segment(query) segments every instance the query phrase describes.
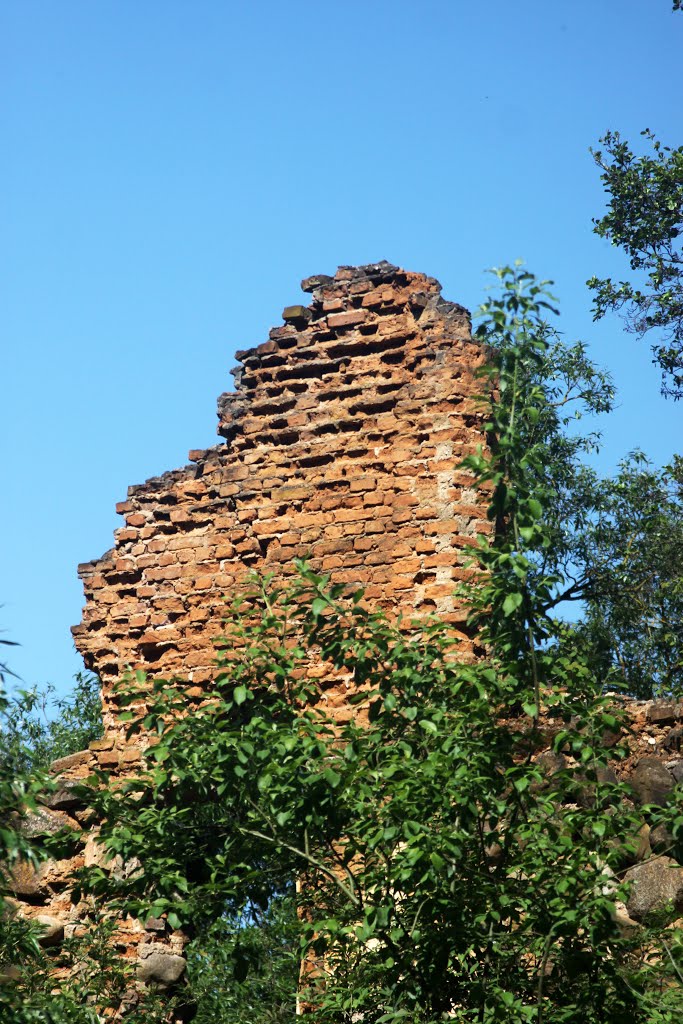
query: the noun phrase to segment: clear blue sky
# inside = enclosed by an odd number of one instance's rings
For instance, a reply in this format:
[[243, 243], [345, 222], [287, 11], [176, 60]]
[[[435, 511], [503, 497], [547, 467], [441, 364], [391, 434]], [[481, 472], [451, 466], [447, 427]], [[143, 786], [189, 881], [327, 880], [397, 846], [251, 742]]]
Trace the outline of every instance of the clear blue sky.
[[648, 345], [625, 335], [616, 319], [593, 326], [586, 278], [624, 270], [623, 258], [591, 233], [591, 219], [603, 210], [603, 191], [587, 148], [611, 127], [633, 140], [647, 126], [669, 144], [682, 143], [683, 15], [671, 14], [671, 0], [578, 0], [568, 3], [450, 0], [339, 0], [335, 3], [257, 0], [5, 0], [0, 17], [2, 339], [0, 437], [3, 476], [0, 533], [0, 627], [23, 646], [8, 653], [26, 683], [53, 681], [64, 690], [79, 667], [68, 628], [80, 619], [82, 594], [75, 567], [111, 547], [115, 501], [125, 498], [127, 485], [185, 463], [188, 449], [214, 444], [216, 396], [230, 387], [234, 350], [262, 342], [284, 306], [301, 300], [297, 282], [305, 275], [383, 259], [439, 277], [447, 297], [473, 308], [482, 299], [484, 268], [523, 257], [534, 272], [555, 279], [567, 336], [589, 339], [594, 358], [611, 368], [619, 386], [621, 407], [605, 424], [604, 470], [637, 445], [661, 463], [682, 447], [683, 406], [662, 400]]

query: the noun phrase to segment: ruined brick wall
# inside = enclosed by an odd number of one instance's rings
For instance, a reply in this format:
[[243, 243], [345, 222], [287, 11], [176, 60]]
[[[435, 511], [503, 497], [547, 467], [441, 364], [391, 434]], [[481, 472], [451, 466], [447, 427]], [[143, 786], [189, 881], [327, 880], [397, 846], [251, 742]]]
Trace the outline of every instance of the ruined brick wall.
[[[462, 577], [467, 548], [488, 525], [467, 475], [458, 469], [463, 457], [485, 441], [476, 370], [484, 357], [471, 336], [469, 314], [462, 306], [444, 301], [437, 280], [381, 263], [307, 279], [302, 286], [312, 297], [309, 305], [289, 306], [265, 343], [238, 354], [235, 391], [219, 397], [219, 432], [226, 441], [208, 450], [191, 452], [192, 464], [133, 487], [118, 508], [126, 523], [116, 532], [114, 548], [98, 560], [78, 567], [87, 597], [82, 624], [73, 630], [77, 648], [102, 681], [106, 735], [85, 750], [53, 764], [53, 772], [64, 780], [39, 816], [31, 816], [27, 825], [36, 835], [67, 823], [83, 832], [82, 850], [67, 861], [17, 869], [14, 884], [19, 913], [44, 919], [52, 946], [89, 928], [94, 907], [71, 900], [70, 872], [84, 865], [105, 863], [88, 810], [73, 791], [73, 783], [100, 767], [120, 776], [136, 768], [142, 752], [115, 726], [114, 685], [128, 667], [159, 676], [181, 676], [200, 688], [215, 672], [214, 638], [221, 632], [225, 601], [254, 569], [282, 579], [293, 572], [293, 558], [310, 556], [312, 567], [333, 574], [334, 580], [364, 587], [368, 599], [394, 613], [419, 614], [436, 611], [457, 629], [462, 617], [454, 599], [455, 582]], [[140, 981], [172, 986], [184, 973], [183, 938], [161, 922], [120, 921], [115, 943], [122, 955], [137, 962]], [[327, 693], [331, 711], [344, 709], [346, 692], [342, 686]], [[126, 865], [109, 863], [107, 870], [126, 871]]]
[[219, 398], [219, 431], [227, 442], [190, 455], [194, 464], [130, 488], [128, 500], [117, 506], [126, 523], [116, 534], [116, 546], [101, 559], [78, 567], [87, 596], [83, 622], [73, 633], [87, 666], [100, 674], [106, 702], [112, 684], [129, 665], [159, 675], [177, 674], [201, 684], [216, 670], [212, 638], [220, 633], [226, 596], [254, 569], [281, 577], [291, 572], [293, 558], [311, 555], [313, 567], [333, 573], [335, 580], [365, 587], [368, 599], [411, 614], [435, 611], [455, 622], [454, 583], [461, 575], [465, 549], [486, 522], [466, 475], [457, 469], [463, 457], [484, 442], [481, 406], [473, 399], [480, 387], [474, 376], [483, 356], [470, 334], [470, 316], [462, 306], [443, 301], [437, 280], [382, 263], [306, 279], [301, 287], [312, 295], [311, 304], [286, 307], [283, 326], [274, 328], [265, 344], [239, 354], [235, 391]]

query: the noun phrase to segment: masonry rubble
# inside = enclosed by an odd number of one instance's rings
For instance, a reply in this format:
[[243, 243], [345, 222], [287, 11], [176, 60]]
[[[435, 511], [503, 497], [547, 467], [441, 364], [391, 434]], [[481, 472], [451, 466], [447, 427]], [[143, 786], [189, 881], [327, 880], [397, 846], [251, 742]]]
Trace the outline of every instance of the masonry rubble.
[[[66, 861], [17, 868], [14, 883], [16, 911], [43, 921], [43, 945], [51, 948], [88, 927], [89, 905], [71, 900], [70, 872], [96, 863], [114, 872], [135, 867], [106, 859], [96, 840], [96, 825], [75, 786], [96, 768], [107, 769], [115, 780], [135, 771], [143, 757], [139, 742], [128, 742], [116, 719], [115, 684], [128, 668], [145, 670], [149, 676], [189, 678], [197, 698], [215, 670], [215, 638], [221, 631], [225, 596], [233, 593], [253, 570], [273, 573], [277, 582], [293, 573], [293, 558], [308, 557], [313, 568], [331, 574], [336, 581], [364, 588], [368, 600], [411, 617], [436, 612], [461, 634], [465, 653], [472, 649], [453, 590], [465, 574], [468, 548], [490, 527], [461, 459], [486, 441], [476, 373], [485, 356], [471, 334], [469, 313], [461, 306], [444, 300], [437, 280], [383, 262], [308, 278], [301, 283], [311, 303], [285, 307], [282, 325], [271, 330], [267, 342], [236, 354], [235, 389], [218, 398], [219, 433], [225, 441], [207, 450], [189, 452], [191, 464], [129, 488], [127, 500], [116, 506], [125, 524], [115, 532], [115, 546], [100, 559], [78, 566], [86, 597], [83, 622], [73, 630], [77, 648], [101, 680], [105, 736], [51, 767], [61, 783], [38, 814], [29, 816], [24, 826], [37, 836], [69, 825], [83, 834], [80, 854]], [[625, 701], [630, 720], [629, 755], [620, 768], [639, 802], [662, 803], [683, 775], [683, 704]], [[123, 956], [137, 960], [139, 982], [172, 987], [183, 980], [185, 937], [160, 920], [119, 922], [116, 943]], [[663, 855], [649, 862], [652, 849], [666, 849], [666, 837], [644, 834], [632, 873], [635, 894], [627, 912], [640, 920], [669, 897], [683, 910], [683, 868]], [[345, 683], [337, 683], [324, 694], [333, 715], [351, 714]]]

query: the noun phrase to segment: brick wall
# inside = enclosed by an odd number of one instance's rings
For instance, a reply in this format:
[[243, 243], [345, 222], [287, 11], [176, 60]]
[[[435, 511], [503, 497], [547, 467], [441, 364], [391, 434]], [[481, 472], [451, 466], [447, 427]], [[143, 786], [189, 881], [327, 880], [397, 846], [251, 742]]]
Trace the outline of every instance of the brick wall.
[[481, 406], [472, 399], [480, 386], [473, 375], [483, 356], [471, 336], [469, 313], [461, 306], [442, 300], [437, 280], [381, 263], [306, 279], [301, 287], [312, 296], [310, 304], [289, 306], [265, 343], [237, 354], [236, 389], [219, 397], [219, 432], [226, 441], [208, 450], [190, 452], [192, 464], [130, 488], [127, 500], [117, 507], [124, 519], [113, 549], [100, 560], [78, 567], [87, 597], [82, 624], [73, 630], [77, 647], [102, 680], [105, 698], [128, 665], [158, 675], [178, 674], [200, 685], [215, 671], [212, 638], [220, 632], [225, 595], [232, 594], [251, 569], [287, 576], [295, 557], [310, 556], [314, 567], [333, 574], [335, 580], [365, 587], [368, 599], [409, 614], [436, 611], [456, 622], [453, 583], [461, 576], [465, 549], [485, 523], [466, 475], [457, 468], [464, 455], [483, 442]]

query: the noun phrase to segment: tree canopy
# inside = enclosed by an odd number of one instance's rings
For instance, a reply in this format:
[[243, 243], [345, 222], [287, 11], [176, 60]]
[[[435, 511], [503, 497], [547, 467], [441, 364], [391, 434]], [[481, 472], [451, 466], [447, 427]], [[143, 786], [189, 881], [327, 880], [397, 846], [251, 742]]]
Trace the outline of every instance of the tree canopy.
[[653, 360], [662, 370], [662, 393], [678, 399], [683, 395], [683, 251], [681, 247], [681, 231], [683, 220], [683, 147], [671, 148], [663, 145], [648, 129], [641, 133], [650, 145], [650, 152], [638, 155], [617, 131], [608, 131], [600, 141], [603, 148], [593, 152], [609, 200], [606, 214], [594, 221], [594, 232], [625, 251], [635, 275], [632, 281], [616, 281], [611, 278], [592, 277], [587, 283], [594, 293], [594, 315], [597, 320], [609, 310], [622, 312], [628, 330], [641, 337], [654, 331], [656, 339], [652, 344]]

